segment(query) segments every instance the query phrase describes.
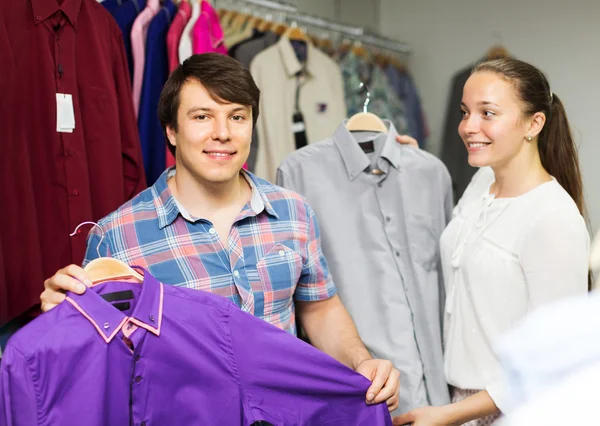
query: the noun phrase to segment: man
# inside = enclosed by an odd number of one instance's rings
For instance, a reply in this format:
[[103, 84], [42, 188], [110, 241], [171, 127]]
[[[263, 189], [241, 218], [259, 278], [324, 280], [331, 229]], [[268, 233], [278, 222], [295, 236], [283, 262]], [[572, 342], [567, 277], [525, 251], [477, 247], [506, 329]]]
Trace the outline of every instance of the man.
[[[249, 72], [240, 63], [229, 57], [215, 54], [193, 55], [175, 70], [164, 86], [159, 104], [159, 117], [168, 139], [168, 145], [176, 160], [175, 168], [166, 170], [154, 185], [99, 222], [102, 232], [94, 228], [90, 235], [84, 264], [99, 256], [111, 256], [146, 268], [163, 283], [205, 290], [227, 297], [243, 309], [291, 333], [296, 334], [296, 315], [313, 345], [373, 381], [366, 398], [368, 404], [386, 401], [391, 412], [398, 406], [399, 373], [389, 361], [373, 359], [359, 338], [354, 324], [338, 297], [321, 250], [318, 224], [312, 209], [296, 194], [273, 185], [242, 170], [249, 153], [253, 127], [257, 120], [260, 93]], [[82, 268], [71, 264], [46, 281], [41, 308], [47, 310], [64, 300], [64, 290], [81, 294], [91, 284]]]

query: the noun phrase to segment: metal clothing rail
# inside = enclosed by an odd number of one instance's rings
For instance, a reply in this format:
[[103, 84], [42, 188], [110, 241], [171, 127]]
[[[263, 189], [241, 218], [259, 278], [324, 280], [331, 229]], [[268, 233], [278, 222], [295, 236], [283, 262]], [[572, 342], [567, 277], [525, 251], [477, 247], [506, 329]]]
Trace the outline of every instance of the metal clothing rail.
[[297, 6], [289, 2], [276, 0], [229, 0], [225, 2], [218, 1], [217, 3], [238, 3], [244, 5], [251, 5], [259, 7], [283, 14], [287, 21], [301, 25], [306, 25], [342, 35], [360, 42], [363, 44], [389, 51], [392, 51], [403, 54], [408, 54], [412, 51], [408, 44], [371, 32], [366, 32], [362, 27], [344, 24], [332, 20], [311, 15], [299, 12]]

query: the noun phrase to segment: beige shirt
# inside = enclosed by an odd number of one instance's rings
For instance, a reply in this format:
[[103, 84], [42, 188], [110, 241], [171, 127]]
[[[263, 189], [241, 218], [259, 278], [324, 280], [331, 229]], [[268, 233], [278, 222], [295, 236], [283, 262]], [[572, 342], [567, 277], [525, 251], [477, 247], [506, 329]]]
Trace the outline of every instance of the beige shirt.
[[[282, 37], [278, 42], [257, 55], [251, 63], [250, 70], [261, 92], [260, 113], [257, 124], [258, 137], [260, 141], [254, 174], [275, 183], [277, 169], [284, 159], [296, 149], [294, 134], [292, 128], [298, 72], [302, 71], [302, 65], [297, 58], [289, 39]], [[305, 121], [307, 142], [312, 143], [329, 138], [335, 131], [339, 124], [346, 116], [341, 70], [333, 60], [309, 43], [307, 53], [306, 74], [300, 90], [299, 105]]]
[[485, 388], [501, 411], [506, 408], [506, 397], [501, 378], [501, 366], [494, 349], [498, 338], [515, 327], [528, 313], [539, 306], [566, 297], [586, 294], [588, 283], [589, 237], [585, 223], [574, 201], [556, 180], [545, 183], [519, 197], [495, 199], [488, 191], [495, 179], [493, 171], [486, 167], [476, 173], [456, 208], [454, 218], [442, 234], [440, 250], [447, 296], [444, 320], [445, 362], [444, 369], [448, 383], [459, 388], [480, 390]]

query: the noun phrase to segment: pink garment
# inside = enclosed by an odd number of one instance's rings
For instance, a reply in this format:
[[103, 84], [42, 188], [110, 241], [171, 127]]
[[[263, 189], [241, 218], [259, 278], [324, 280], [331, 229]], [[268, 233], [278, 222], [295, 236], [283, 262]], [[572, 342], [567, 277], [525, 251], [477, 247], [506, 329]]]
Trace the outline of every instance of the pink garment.
[[[178, 11], [172, 22], [167, 34], [167, 48], [169, 67], [169, 73], [173, 72], [179, 64], [179, 44], [184, 30], [191, 17], [192, 6], [185, 0], [180, 3]], [[166, 166], [167, 168], [175, 165], [175, 159], [167, 147], [166, 150]]]
[[191, 17], [192, 6], [185, 0], [180, 3], [178, 11], [172, 22], [167, 34], [167, 45], [169, 68], [170, 73], [176, 69], [180, 62], [179, 59], [179, 44], [184, 30]]
[[192, 33], [192, 46], [194, 54], [211, 53], [218, 53], [227, 55], [228, 51], [224, 44], [224, 35], [220, 24], [219, 17], [208, 1], [202, 1], [201, 6], [201, 14], [197, 21], [194, 25]]
[[137, 118], [138, 115], [143, 80], [145, 57], [145, 50], [147, 31], [149, 25], [151, 21], [160, 9], [160, 0], [148, 0], [146, 7], [137, 17], [133, 24], [131, 32], [131, 42], [134, 68], [133, 85], [132, 89], [135, 114]]

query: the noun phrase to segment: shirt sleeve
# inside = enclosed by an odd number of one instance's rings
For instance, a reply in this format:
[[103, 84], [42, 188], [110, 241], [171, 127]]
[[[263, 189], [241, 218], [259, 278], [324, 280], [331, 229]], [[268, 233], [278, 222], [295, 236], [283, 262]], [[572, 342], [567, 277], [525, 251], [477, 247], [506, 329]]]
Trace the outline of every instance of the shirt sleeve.
[[550, 211], [544, 214], [535, 221], [525, 235], [519, 253], [519, 258], [526, 280], [529, 296], [529, 310], [558, 299], [587, 293], [588, 283], [589, 237], [583, 218], [571, 208], [565, 208]]
[[231, 305], [229, 322], [233, 351], [233, 357], [242, 392], [242, 403], [249, 423], [262, 420], [272, 424], [341, 425], [371, 426], [376, 425], [391, 425], [391, 419], [385, 403], [370, 406], [365, 403], [365, 395], [370, 384], [369, 380], [294, 336]]
[[36, 397], [30, 370], [24, 356], [18, 351], [9, 345], [3, 355], [0, 371], [0, 426], [34, 426], [38, 424], [37, 414]]
[[320, 231], [315, 213], [307, 203], [304, 204], [308, 218], [308, 232], [306, 246], [306, 252], [300, 278], [297, 284], [294, 299], [298, 301], [316, 301], [328, 299], [335, 295], [337, 290], [332, 280], [328, 267], [327, 262], [322, 251], [320, 233]]
[[502, 413], [506, 413], [508, 406], [508, 399], [506, 395], [506, 385], [503, 379], [491, 383], [486, 386], [485, 390], [486, 390], [497, 407]]
[[120, 30], [114, 34], [114, 55], [113, 76], [115, 83], [119, 111], [122, 159], [122, 170], [124, 182], [124, 199], [129, 200], [146, 188], [146, 181], [137, 124], [132, 102], [132, 92], [127, 58]]

